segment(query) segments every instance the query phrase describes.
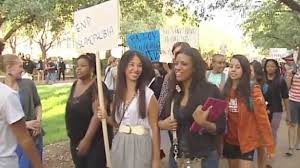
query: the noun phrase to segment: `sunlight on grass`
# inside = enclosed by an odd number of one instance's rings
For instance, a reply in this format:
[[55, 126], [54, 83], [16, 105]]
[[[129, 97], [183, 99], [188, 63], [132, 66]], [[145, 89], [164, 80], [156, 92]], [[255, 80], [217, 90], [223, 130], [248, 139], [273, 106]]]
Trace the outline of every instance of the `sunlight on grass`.
[[45, 145], [65, 140], [68, 138], [66, 134], [65, 123], [65, 118], [64, 120], [65, 113], [65, 109], [67, 98], [68, 98], [71, 86], [69, 85], [62, 85], [58, 86], [54, 85], [45, 85], [43, 86], [38, 86], [38, 91], [41, 98], [43, 109], [43, 127], [46, 133], [44, 137], [44, 143]]

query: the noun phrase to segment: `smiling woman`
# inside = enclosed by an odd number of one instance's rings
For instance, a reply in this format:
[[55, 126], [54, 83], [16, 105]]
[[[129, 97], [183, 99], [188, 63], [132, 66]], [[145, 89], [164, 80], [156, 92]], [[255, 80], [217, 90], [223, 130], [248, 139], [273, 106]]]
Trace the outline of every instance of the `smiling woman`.
[[[175, 129], [177, 133], [178, 146], [179, 152], [172, 153], [170, 157], [175, 158], [177, 153], [179, 158], [178, 158], [177, 162], [170, 160], [170, 167], [174, 168], [176, 167], [187, 166], [191, 161], [194, 166], [206, 168], [218, 168], [219, 163], [217, 149], [215, 143], [219, 135], [223, 133], [225, 129], [225, 116], [224, 114], [218, 118], [216, 122], [208, 121], [208, 110], [202, 110], [202, 106], [209, 97], [212, 97], [217, 99], [221, 99], [221, 95], [219, 89], [214, 85], [206, 81], [206, 65], [198, 50], [194, 48], [183, 48], [175, 53], [175, 65], [174, 69], [175, 77], [175, 82], [179, 90], [171, 92], [168, 96], [166, 103], [164, 107], [165, 113], [170, 112], [172, 108], [171, 105], [174, 102], [173, 112], [176, 124]], [[193, 123], [196, 123], [206, 130], [200, 133], [197, 131], [195, 132], [189, 131]], [[174, 145], [171, 150], [174, 151]], [[202, 159], [201, 163], [198, 161]], [[163, 118], [164, 120], [169, 117]]]
[[[112, 144], [112, 167], [117, 168], [130, 168], [134, 167], [153, 168], [158, 168], [160, 163], [159, 136], [159, 130], [157, 125], [158, 117], [158, 106], [157, 101], [152, 90], [146, 86], [148, 71], [146, 70], [147, 66], [143, 57], [139, 52], [129, 50], [124, 53], [118, 66], [118, 70], [115, 100], [114, 100], [112, 116], [107, 119], [118, 129]], [[99, 118], [104, 118], [105, 116], [99, 114]]]

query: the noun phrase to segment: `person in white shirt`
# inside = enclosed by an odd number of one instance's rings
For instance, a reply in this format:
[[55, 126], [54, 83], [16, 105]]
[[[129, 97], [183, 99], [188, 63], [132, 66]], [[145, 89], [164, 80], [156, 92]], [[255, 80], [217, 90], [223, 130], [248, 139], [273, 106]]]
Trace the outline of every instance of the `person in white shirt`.
[[[24, 113], [21, 106], [18, 96], [17, 92], [16, 92], [4, 84], [0, 83], [0, 94], [1, 92], [0, 101], [0, 168], [19, 168], [18, 162], [18, 158], [15, 152], [17, 145], [17, 141], [23, 149], [31, 161], [34, 168], [42, 168], [42, 164], [37, 151], [33, 142], [26, 128], [24, 119]], [[3, 58], [0, 54], [0, 70], [4, 70]]]
[[224, 55], [218, 54], [214, 54], [212, 58], [212, 70], [206, 72], [206, 77], [208, 81], [209, 82], [216, 85], [220, 90], [221, 91], [222, 91], [227, 78], [227, 75], [223, 72], [226, 64], [226, 59]]
[[109, 91], [109, 95], [111, 101], [112, 100], [116, 89], [116, 81], [117, 73], [118, 59], [114, 58], [115, 57], [110, 57], [108, 63], [108, 65], [105, 70], [104, 82], [107, 87]]
[[25, 121], [23, 120], [24, 114], [16, 92], [11, 89], [7, 86], [1, 83], [0, 84], [0, 90], [1, 94], [0, 101], [0, 168], [18, 168], [18, 159], [15, 153], [17, 142], [20, 144], [32, 162], [33, 166], [36, 168], [41, 168], [42, 164], [34, 144], [27, 130], [25, 125]]

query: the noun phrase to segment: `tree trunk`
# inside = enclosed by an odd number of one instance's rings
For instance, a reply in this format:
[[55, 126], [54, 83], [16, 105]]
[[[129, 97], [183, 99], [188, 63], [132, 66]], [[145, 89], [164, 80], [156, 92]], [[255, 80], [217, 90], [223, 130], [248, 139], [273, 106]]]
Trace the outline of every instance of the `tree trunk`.
[[45, 45], [41, 44], [39, 44], [42, 54], [42, 60], [46, 60], [47, 58], [47, 50]]
[[15, 54], [16, 54], [16, 47], [13, 47], [12, 49], [12, 53]]

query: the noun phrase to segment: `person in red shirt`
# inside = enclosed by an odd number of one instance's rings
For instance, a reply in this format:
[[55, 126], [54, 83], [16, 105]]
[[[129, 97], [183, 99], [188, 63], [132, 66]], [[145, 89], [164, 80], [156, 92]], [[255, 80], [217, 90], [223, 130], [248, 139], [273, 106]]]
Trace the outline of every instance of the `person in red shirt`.
[[[249, 168], [253, 166], [254, 151], [262, 144], [266, 147], [268, 156], [272, 159], [274, 157], [275, 147], [271, 127], [269, 122], [264, 99], [259, 85], [255, 84], [251, 87], [250, 80], [250, 64], [246, 57], [242, 55], [234, 55], [231, 60], [229, 71], [229, 77], [224, 88], [224, 94], [228, 102], [227, 117], [227, 131], [225, 135], [224, 149], [223, 153], [224, 157], [228, 159], [229, 167], [232, 168]], [[262, 137], [263, 142], [260, 141]]]

